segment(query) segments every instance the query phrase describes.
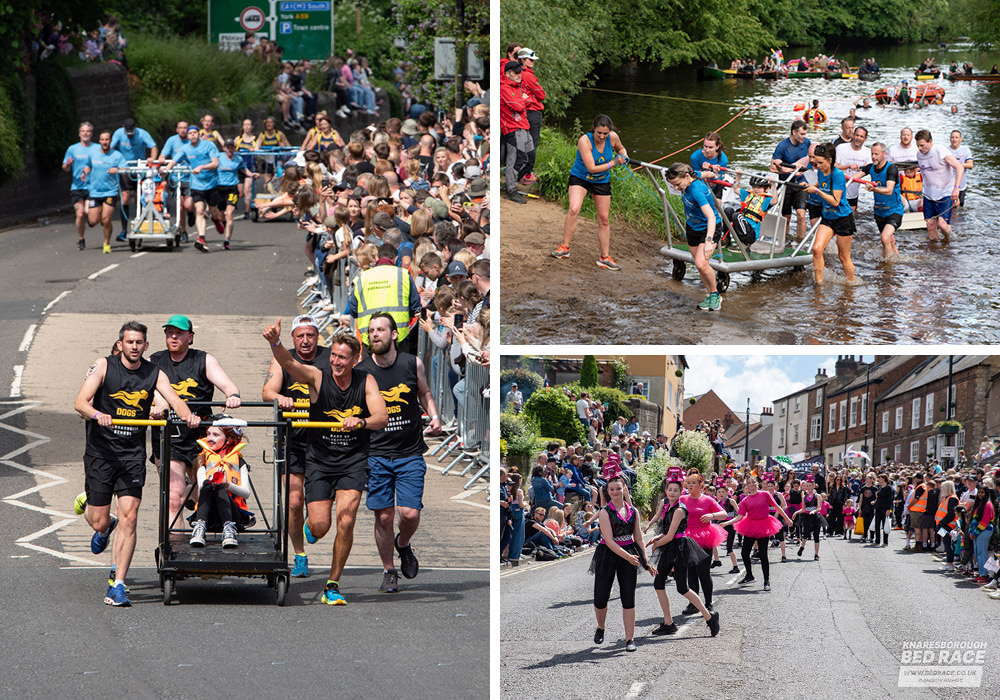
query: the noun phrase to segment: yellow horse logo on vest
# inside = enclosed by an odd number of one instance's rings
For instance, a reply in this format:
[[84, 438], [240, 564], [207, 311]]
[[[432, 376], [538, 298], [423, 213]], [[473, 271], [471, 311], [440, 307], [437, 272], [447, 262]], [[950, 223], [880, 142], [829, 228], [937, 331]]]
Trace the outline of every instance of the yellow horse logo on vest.
[[348, 417], [357, 416], [362, 412], [361, 406], [354, 406], [349, 409], [341, 410], [334, 409], [329, 411], [324, 412], [324, 414], [330, 417], [336, 422], [341, 422]]
[[386, 402], [395, 403], [402, 403], [408, 405], [408, 401], [402, 398], [401, 394], [407, 394], [412, 393], [410, 387], [403, 383], [401, 383], [396, 386], [386, 391], [382, 391], [380, 392]]
[[172, 388], [176, 391], [177, 394], [183, 398], [195, 398], [193, 394], [188, 390], [198, 387], [198, 382], [189, 377], [176, 384], [171, 384]]
[[119, 400], [135, 408], [140, 408], [140, 402], [144, 400], [148, 397], [148, 392], [144, 390], [137, 392], [129, 392], [122, 390], [109, 395], [109, 398]]
[[295, 382], [288, 387], [288, 391], [298, 391], [305, 395], [309, 394], [309, 386], [300, 382]]

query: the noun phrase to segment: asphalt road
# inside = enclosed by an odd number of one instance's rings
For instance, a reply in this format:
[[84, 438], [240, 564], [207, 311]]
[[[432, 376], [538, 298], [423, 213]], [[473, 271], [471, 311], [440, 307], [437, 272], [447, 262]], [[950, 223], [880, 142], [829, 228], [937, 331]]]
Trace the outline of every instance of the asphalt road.
[[[414, 541], [422, 572], [392, 597], [376, 593], [382, 575], [372, 537], [373, 517], [362, 505], [352, 555], [341, 583], [349, 606], [332, 608], [319, 602], [333, 537], [307, 547], [313, 576], [292, 581], [285, 608], [276, 606], [274, 592], [260, 579], [190, 579], [179, 582], [174, 604], [164, 607], [152, 553], [156, 545], [156, 471], [150, 468], [139, 524], [139, 542], [128, 580], [134, 607], [118, 610], [102, 605], [111, 550], [95, 558], [89, 551], [90, 529], [71, 509], [72, 499], [82, 488], [83, 428], [71, 406], [87, 368], [97, 356], [106, 355], [123, 322], [134, 317], [150, 326], [150, 353], [164, 346], [160, 326], [172, 313], [185, 313], [195, 322], [196, 346], [215, 354], [247, 400], [258, 400], [270, 352], [259, 332], [278, 315], [288, 324], [297, 311], [294, 294], [306, 270], [301, 235], [291, 224], [238, 222], [231, 252], [221, 250], [221, 237], [210, 229], [211, 253], [206, 255], [186, 245], [171, 252], [153, 247], [137, 255], [117, 242], [111, 254], [101, 254], [96, 229], [88, 231], [88, 250], [77, 252], [72, 221], [66, 216], [48, 224], [0, 232], [0, 483], [0, 603], [4, 611], [0, 634], [0, 652], [8, 661], [0, 677], [0, 696], [9, 698], [92, 697], [100, 695], [189, 698], [224, 695], [358, 698], [397, 695], [451, 698], [489, 695], [489, 508], [482, 488], [463, 491], [464, 479], [441, 475], [439, 466], [429, 463], [422, 528]], [[270, 507], [268, 466], [261, 461], [268, 441], [262, 430], [250, 434], [248, 454], [264, 511]]]
[[[835, 539], [823, 541], [818, 563], [808, 556], [781, 564], [779, 550], [771, 549], [771, 592], [763, 592], [761, 572], [755, 564], [756, 583], [740, 588], [726, 567], [714, 569], [715, 609], [720, 612], [721, 633], [713, 639], [700, 615], [681, 616], [685, 603], [670, 581], [668, 585], [673, 616], [680, 629], [676, 636], [652, 637], [650, 631], [663, 620], [649, 574], [640, 571], [637, 598], [636, 653], [626, 653], [617, 583], [610, 604], [604, 645], [594, 645], [593, 580], [587, 571], [592, 554], [582, 553], [560, 561], [505, 570], [498, 585], [504, 617], [499, 621], [501, 646], [501, 698], [688, 698], [757, 700], [785, 698], [981, 698], [992, 693], [1000, 677], [1000, 650], [995, 623], [1000, 605], [960, 577], [940, 573], [936, 557], [902, 552], [900, 533], [895, 533], [888, 549]], [[899, 687], [900, 669], [904, 664], [904, 646], [923, 642], [984, 644], [981, 686], [973, 689]]]

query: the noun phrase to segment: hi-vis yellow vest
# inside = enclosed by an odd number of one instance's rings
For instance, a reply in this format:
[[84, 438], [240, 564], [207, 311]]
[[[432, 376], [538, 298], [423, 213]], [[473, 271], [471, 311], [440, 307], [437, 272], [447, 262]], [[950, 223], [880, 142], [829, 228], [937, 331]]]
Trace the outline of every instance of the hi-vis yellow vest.
[[358, 304], [358, 330], [361, 334], [361, 340], [366, 345], [370, 344], [367, 331], [371, 317], [377, 313], [389, 313], [395, 321], [398, 329], [398, 342], [402, 341], [408, 336], [410, 318], [409, 309], [410, 277], [407, 271], [397, 266], [382, 264], [362, 272], [355, 287], [355, 294]]

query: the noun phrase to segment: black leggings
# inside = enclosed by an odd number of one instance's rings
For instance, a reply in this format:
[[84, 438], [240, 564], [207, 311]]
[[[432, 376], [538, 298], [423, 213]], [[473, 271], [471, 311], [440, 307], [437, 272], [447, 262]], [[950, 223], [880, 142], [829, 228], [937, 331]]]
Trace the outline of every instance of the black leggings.
[[726, 549], [726, 555], [733, 553], [733, 548], [736, 535], [736, 532], [733, 526], [730, 525], [725, 528], [727, 532]]
[[[706, 605], [712, 605], [713, 583], [711, 576], [711, 569], [712, 557], [708, 556], [698, 566], [685, 566], [681, 567], [674, 565], [678, 593], [684, 595], [689, 589], [698, 595], [704, 590], [704, 601]], [[686, 578], [686, 586], [681, 584]]]
[[866, 510], [861, 512], [861, 516], [864, 520], [864, 525], [865, 531], [863, 535], [864, 539], [872, 540], [871, 531], [875, 524], [875, 510]]
[[877, 545], [883, 543], [888, 544], [888, 532], [883, 533], [884, 524], [889, 516], [889, 512], [888, 508], [876, 508], [874, 516], [874, 540]]
[[744, 536], [743, 540], [742, 557], [746, 571], [746, 576], [753, 577], [751, 555], [754, 543], [757, 543], [760, 556], [760, 564], [765, 582], [769, 580], [769, 569], [768, 552], [769, 538], [765, 537], [759, 538], [751, 538]]
[[[233, 502], [228, 490], [222, 487], [217, 488], [211, 483], [206, 483], [200, 488], [197, 509], [194, 519], [215, 522], [216, 520], [223, 523], [236, 520], [233, 516]], [[209, 517], [214, 514], [215, 518]]]
[[599, 609], [607, 608], [613, 583], [617, 575], [621, 603], [623, 609], [635, 609], [635, 593], [637, 582], [637, 567], [619, 556], [612, 554], [615, 568], [605, 574], [595, 573], [594, 588], [594, 606]]
[[812, 538], [815, 543], [820, 541], [820, 526], [818, 516], [814, 514], [812, 515], [804, 515], [799, 518], [802, 522], [802, 533], [801, 545]]

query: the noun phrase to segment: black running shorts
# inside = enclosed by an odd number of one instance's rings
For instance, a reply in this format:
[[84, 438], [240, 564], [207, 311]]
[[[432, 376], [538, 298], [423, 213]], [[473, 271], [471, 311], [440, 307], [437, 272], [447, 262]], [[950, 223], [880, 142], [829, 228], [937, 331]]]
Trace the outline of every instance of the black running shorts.
[[568, 186], [575, 186], [584, 187], [593, 196], [611, 196], [611, 189], [610, 180], [602, 183], [592, 182], [571, 174], [569, 177]]
[[142, 460], [108, 460], [98, 457], [84, 455], [85, 487], [89, 504], [97, 507], [110, 505], [113, 494], [120, 496], [132, 496], [141, 499], [146, 475], [146, 467]]

